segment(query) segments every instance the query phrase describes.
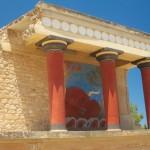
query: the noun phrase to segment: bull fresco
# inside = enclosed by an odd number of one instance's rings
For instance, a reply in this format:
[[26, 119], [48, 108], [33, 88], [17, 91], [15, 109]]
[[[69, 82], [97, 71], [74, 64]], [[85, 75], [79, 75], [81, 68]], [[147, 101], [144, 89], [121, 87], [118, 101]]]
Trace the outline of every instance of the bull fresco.
[[67, 62], [65, 62], [65, 75], [66, 95], [65, 99], [66, 105], [66, 125], [68, 129], [73, 130], [83, 130], [104, 129], [105, 127], [104, 110], [102, 92], [102, 86], [100, 72], [98, 67], [93, 65], [77, 63]]

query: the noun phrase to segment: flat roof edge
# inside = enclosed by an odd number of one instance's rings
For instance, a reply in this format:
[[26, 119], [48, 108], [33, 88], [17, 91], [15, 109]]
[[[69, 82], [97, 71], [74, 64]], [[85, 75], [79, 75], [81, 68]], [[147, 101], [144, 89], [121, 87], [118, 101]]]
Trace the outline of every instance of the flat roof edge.
[[107, 25], [111, 25], [112, 28], [114, 28], [114, 27], [121, 30], [122, 31], [127, 30], [125, 31], [131, 32], [135, 33], [134, 34], [143, 36], [150, 37], [150, 33], [145, 32], [137, 29], [135, 28], [130, 27], [117, 23], [116, 23], [112, 21], [107, 20], [93, 16], [92, 16], [88, 14], [82, 13], [78, 11], [67, 8], [64, 8], [64, 7], [49, 3], [41, 2], [37, 4], [36, 7], [44, 7], [44, 5], [47, 7], [53, 7], [53, 8], [61, 10], [66, 12], [67, 11], [69, 13], [71, 13], [75, 15], [76, 14], [81, 16], [84, 17], [97, 21], [103, 23]]

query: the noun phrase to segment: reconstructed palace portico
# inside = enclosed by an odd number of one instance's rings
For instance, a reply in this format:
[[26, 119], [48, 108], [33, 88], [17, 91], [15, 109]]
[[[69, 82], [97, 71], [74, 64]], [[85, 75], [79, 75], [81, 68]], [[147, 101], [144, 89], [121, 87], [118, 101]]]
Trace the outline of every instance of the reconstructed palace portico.
[[101, 129], [116, 130], [129, 130], [134, 128], [134, 122], [131, 116], [128, 96], [127, 77], [128, 70], [133, 67], [140, 67], [143, 84], [143, 89], [144, 93], [148, 127], [150, 127], [150, 39], [150, 35], [123, 26], [82, 14], [66, 9], [44, 3], [39, 3], [33, 10], [1, 29], [0, 34], [0, 124], [1, 131], [30, 131], [49, 130], [54, 131], [75, 130], [97, 130]]

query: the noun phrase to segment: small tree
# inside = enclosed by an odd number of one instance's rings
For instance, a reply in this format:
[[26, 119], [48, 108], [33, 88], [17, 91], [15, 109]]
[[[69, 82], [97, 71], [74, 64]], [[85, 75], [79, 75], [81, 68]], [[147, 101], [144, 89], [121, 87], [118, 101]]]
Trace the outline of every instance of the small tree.
[[140, 126], [142, 125], [140, 123], [143, 118], [143, 115], [138, 112], [138, 109], [136, 104], [131, 103], [130, 106], [130, 108], [131, 114], [135, 121], [135, 125]]

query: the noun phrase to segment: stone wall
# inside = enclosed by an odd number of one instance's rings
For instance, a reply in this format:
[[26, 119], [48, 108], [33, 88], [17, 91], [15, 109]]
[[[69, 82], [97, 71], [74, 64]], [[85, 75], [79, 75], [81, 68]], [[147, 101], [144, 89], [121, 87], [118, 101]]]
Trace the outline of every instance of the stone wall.
[[123, 68], [118, 68], [116, 69], [117, 79], [117, 83], [118, 93], [119, 105], [120, 121], [120, 128], [123, 130], [129, 130], [133, 129], [133, 124], [134, 126], [133, 120], [130, 113], [130, 105], [128, 93], [127, 78], [127, 72], [129, 71]]
[[48, 122], [49, 117], [48, 112], [48, 97], [46, 65], [46, 58], [42, 56], [43, 57], [33, 55], [29, 55], [19, 54], [11, 52], [1, 51], [0, 49], [0, 131], [25, 131], [48, 130]]

